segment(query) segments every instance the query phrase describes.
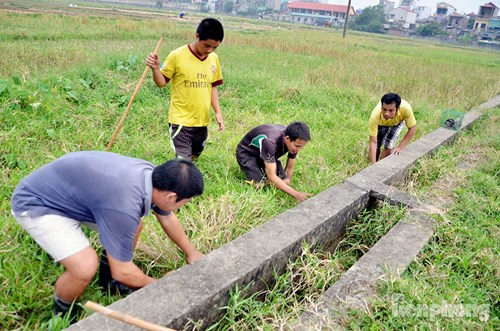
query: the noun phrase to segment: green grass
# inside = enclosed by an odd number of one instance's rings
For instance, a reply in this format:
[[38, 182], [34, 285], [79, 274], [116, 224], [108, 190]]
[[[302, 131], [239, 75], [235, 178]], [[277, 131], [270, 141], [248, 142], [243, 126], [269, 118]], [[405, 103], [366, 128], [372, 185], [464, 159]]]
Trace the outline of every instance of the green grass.
[[[497, 259], [500, 252], [497, 242], [499, 237], [500, 198], [500, 137], [496, 134], [500, 121], [500, 109], [493, 110], [470, 132], [463, 134], [454, 146], [442, 149], [436, 158], [426, 160], [413, 172], [420, 175], [415, 177], [417, 192], [425, 192], [426, 184], [433, 181], [430, 177], [440, 178], [444, 175], [450, 177], [443, 183], [452, 182], [461, 184], [451, 187], [452, 201], [446, 202], [447, 212], [430, 243], [426, 246], [419, 257], [400, 278], [389, 280], [381, 286], [381, 300], [375, 302], [373, 311], [369, 314], [354, 314], [352, 325], [373, 325], [377, 328], [402, 329], [420, 328], [423, 324], [428, 329], [473, 330], [497, 330], [500, 326], [500, 290], [498, 281], [500, 274], [500, 264]], [[432, 305], [437, 309], [444, 309], [433, 317], [426, 308]], [[408, 316], [393, 316], [395, 312], [404, 312], [404, 308], [409, 311]], [[459, 311], [460, 307], [470, 309], [464, 318]], [[421, 171], [424, 165], [427, 171]]]
[[271, 330], [282, 329], [286, 326], [290, 327], [301, 313], [307, 306], [316, 302], [321, 294], [329, 288], [346, 271], [407, 212], [403, 209], [381, 204], [379, 209], [365, 212], [357, 219], [351, 222], [347, 229], [345, 238], [341, 241], [334, 252], [311, 251], [308, 245], [304, 243], [302, 249], [302, 253], [295, 261], [291, 261], [282, 275], [275, 275], [275, 284], [270, 284], [267, 290], [245, 297], [240, 289], [235, 289], [231, 294], [224, 317], [212, 326], [210, 330]]
[[[234, 17], [223, 17], [227, 37], [218, 49], [225, 81], [220, 90], [220, 98], [227, 131], [218, 133], [212, 120], [209, 129], [209, 143], [198, 164], [206, 179], [206, 194], [180, 210], [179, 215], [193, 243], [205, 253], [215, 249], [295, 205], [294, 199], [269, 187], [259, 191], [245, 185], [234, 156], [237, 141], [253, 126], [264, 123], [288, 123], [295, 120], [305, 121], [311, 128], [313, 140], [299, 156], [292, 185], [303, 191], [318, 193], [366, 167], [367, 119], [381, 95], [389, 91], [397, 91], [413, 105], [418, 123], [417, 138], [437, 128], [441, 111], [451, 108], [465, 111], [484, 102], [500, 92], [500, 53], [469, 48], [447, 47], [407, 39], [350, 32], [345, 40], [338, 31], [310, 28], [278, 22], [264, 22]], [[91, 3], [78, 2], [81, 9], [69, 11], [67, 1], [36, 1], [39, 10], [31, 14], [3, 10], [23, 7], [32, 9], [34, 2], [18, 0], [0, 4], [0, 165], [0, 219], [2, 223], [0, 250], [0, 283], [4, 294], [0, 298], [0, 329], [39, 329], [49, 318], [53, 282], [61, 271], [20, 228], [10, 214], [9, 200], [13, 189], [20, 179], [37, 168], [68, 152], [80, 150], [104, 150], [144, 69], [144, 60], [162, 35], [165, 39], [159, 53], [162, 59], [173, 49], [191, 41], [201, 15], [192, 13], [191, 20], [179, 20], [165, 12], [146, 9], [151, 16], [103, 12], [89, 8]], [[169, 88], [158, 90], [149, 76], [138, 95], [113, 147], [114, 152], [145, 159], [157, 164], [173, 157], [166, 135]], [[158, 277], [185, 264], [177, 248], [168, 241], [152, 218], [148, 216], [135, 261], [151, 275]], [[81, 300], [91, 299], [105, 304], [118, 298], [102, 296], [92, 283]], [[432, 181], [434, 173], [423, 166], [418, 175]]]
[[[383, 279], [380, 283], [378, 297], [373, 300], [369, 312], [352, 310], [340, 317], [340, 326], [344, 329], [392, 330], [399, 329], [495, 330], [500, 326], [499, 287], [500, 264], [498, 260], [499, 249], [497, 243], [500, 232], [498, 221], [500, 217], [500, 139], [496, 133], [500, 120], [500, 108], [489, 112], [470, 132], [463, 133], [452, 146], [441, 148], [433, 158], [426, 158], [412, 169], [406, 188], [427, 201], [437, 204], [436, 197], [451, 196], [442, 207], [447, 209], [444, 216], [435, 216], [438, 227], [433, 237], [416, 259], [401, 276]], [[317, 302], [320, 295], [327, 289], [398, 221], [404, 216], [405, 210], [382, 205], [379, 209], [368, 211], [348, 226], [346, 236], [334, 252], [311, 252], [305, 244], [302, 255], [296, 260], [290, 262], [285, 273], [275, 277], [276, 283], [266, 290], [248, 297], [242, 296], [240, 289], [235, 289], [232, 293], [223, 318], [212, 326], [211, 330], [275, 330], [291, 327], [299, 315]], [[445, 187], [451, 190], [441, 191]]]

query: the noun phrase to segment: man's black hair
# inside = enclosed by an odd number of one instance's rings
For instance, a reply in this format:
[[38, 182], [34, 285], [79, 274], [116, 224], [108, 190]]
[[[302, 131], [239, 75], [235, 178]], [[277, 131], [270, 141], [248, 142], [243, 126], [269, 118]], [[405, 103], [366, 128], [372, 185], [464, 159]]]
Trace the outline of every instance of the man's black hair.
[[289, 124], [286, 129], [284, 135], [289, 137], [290, 141], [294, 141], [298, 139], [301, 139], [305, 141], [309, 141], [311, 140], [309, 128], [308, 127], [305, 123], [301, 122], [294, 122], [290, 124]]
[[177, 194], [177, 201], [184, 199], [191, 198], [202, 194], [204, 190], [204, 181], [203, 176], [194, 163], [189, 160], [183, 159], [174, 159], [168, 161], [161, 165], [155, 167], [152, 174], [152, 181], [153, 187], [161, 191], [170, 191]]
[[222, 25], [217, 19], [211, 18], [204, 18], [200, 23], [197, 28], [196, 32], [198, 35], [200, 41], [204, 40], [211, 39], [222, 42], [224, 37], [224, 30]]
[[387, 93], [381, 98], [381, 102], [382, 106], [384, 104], [390, 105], [389, 104], [395, 103], [396, 107], [396, 109], [399, 109], [401, 102], [401, 98], [398, 94], [394, 93]]

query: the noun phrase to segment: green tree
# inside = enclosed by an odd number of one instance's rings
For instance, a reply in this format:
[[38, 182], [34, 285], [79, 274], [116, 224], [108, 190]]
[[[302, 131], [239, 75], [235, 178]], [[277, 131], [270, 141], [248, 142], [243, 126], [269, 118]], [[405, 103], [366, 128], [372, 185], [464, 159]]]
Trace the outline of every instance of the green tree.
[[459, 38], [460, 43], [465, 44], [471, 44], [475, 39], [475, 35], [474, 35], [471, 33], [465, 33], [464, 35]]
[[417, 35], [427, 37], [431, 37], [441, 35], [444, 31], [442, 27], [439, 23], [433, 22], [432, 23], [426, 24], [419, 27], [418, 27], [416, 31]]
[[223, 11], [226, 13], [231, 13], [233, 10], [234, 5], [234, 1], [230, 0], [226, 1], [225, 0], [223, 7]]
[[475, 20], [475, 18], [469, 18], [467, 28], [468, 30], [472, 30], [474, 26]]
[[384, 8], [380, 5], [365, 8], [360, 15], [356, 16], [353, 21], [350, 22], [350, 28], [355, 30], [362, 31], [379, 33], [383, 32], [384, 24], [386, 22], [384, 12]]

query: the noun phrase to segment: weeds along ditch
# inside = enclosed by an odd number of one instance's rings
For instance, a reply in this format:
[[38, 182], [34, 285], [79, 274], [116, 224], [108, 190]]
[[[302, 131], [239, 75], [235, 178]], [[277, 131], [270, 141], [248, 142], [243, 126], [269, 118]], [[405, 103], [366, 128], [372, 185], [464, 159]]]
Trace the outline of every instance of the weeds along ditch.
[[[422, 159], [410, 171], [400, 188], [441, 209], [446, 214], [433, 216], [438, 226], [436, 232], [420, 254], [400, 276], [379, 280], [378, 295], [367, 310], [352, 310], [339, 319], [339, 326], [346, 329], [443, 329], [496, 330], [500, 324], [500, 313], [498, 302], [500, 290], [497, 282], [500, 265], [497, 258], [499, 250], [495, 243], [500, 233], [498, 222], [500, 215], [500, 182], [498, 177], [500, 166], [500, 138], [495, 133], [500, 122], [500, 108], [489, 111], [472, 129], [461, 134], [452, 145], [441, 147], [433, 156]], [[330, 287], [362, 256], [408, 212], [405, 208], [398, 208], [379, 202], [374, 209], [367, 210], [349, 224], [344, 238], [333, 252], [312, 252], [305, 243], [301, 256], [288, 264], [286, 272], [275, 276], [275, 282], [266, 290], [248, 297], [243, 295], [245, 289], [236, 289], [232, 292], [223, 317], [208, 330], [280, 330], [289, 328], [303, 312], [318, 302], [318, 298]]]
[[[206, 150], [198, 164], [206, 179], [206, 193], [181, 209], [178, 214], [192, 242], [203, 252], [209, 252], [234, 239], [296, 204], [293, 199], [270, 187], [258, 191], [246, 186], [234, 156], [235, 147], [243, 135], [253, 126], [264, 123], [288, 123], [299, 119], [309, 124], [313, 140], [300, 155], [294, 174], [294, 186], [301, 190], [317, 194], [367, 166], [367, 121], [372, 109], [384, 93], [396, 90], [413, 105], [418, 124], [416, 139], [438, 127], [441, 111], [450, 108], [465, 111], [487, 100], [500, 91], [500, 58], [497, 52], [435, 45], [406, 39], [375, 36], [350, 32], [346, 40], [333, 30], [305, 28], [298, 25], [223, 17], [227, 37], [217, 51], [221, 61], [224, 82], [219, 91], [226, 132], [220, 134], [212, 121]], [[0, 329], [37, 329], [49, 319], [53, 283], [61, 271], [21, 229], [10, 215], [9, 201], [13, 189], [20, 179], [39, 167], [68, 152], [80, 150], [104, 150], [144, 69], [144, 60], [162, 35], [165, 39], [159, 54], [163, 60], [170, 50], [192, 41], [200, 15], [186, 21], [173, 18], [105, 17], [95, 12], [70, 13], [19, 13], [2, 10], [0, 5], [0, 111], [0, 165], [1, 169], [0, 216], [4, 225], [0, 231], [5, 240], [0, 243], [0, 280], [4, 294], [0, 298]], [[167, 111], [170, 88], [158, 89], [148, 75], [113, 146], [113, 152], [145, 159], [157, 164], [173, 157], [167, 137]], [[153, 218], [147, 217], [135, 261], [152, 276], [159, 277], [185, 263], [177, 250], [162, 234]], [[119, 298], [100, 294], [93, 282], [82, 299], [108, 304]]]
[[500, 162], [500, 137], [496, 134], [500, 123], [500, 107], [489, 111], [469, 130], [461, 134], [453, 145], [439, 149], [434, 157], [421, 160], [410, 172], [405, 187], [411, 193], [439, 205], [445, 214], [435, 218], [439, 226], [431, 240], [421, 252], [417, 258], [401, 276], [380, 283], [379, 296], [373, 303], [370, 312], [353, 311], [348, 318], [351, 322], [350, 326], [369, 326], [375, 329], [416, 329], [497, 330], [500, 325], [500, 289], [498, 283], [500, 268], [498, 257], [500, 250], [497, 243], [500, 232], [499, 222], [500, 214], [500, 182], [499, 178]]
[[216, 323], [211, 326], [208, 330], [277, 330], [289, 328], [300, 314], [317, 301], [320, 296], [331, 286], [395, 224], [403, 217], [406, 212], [405, 208], [396, 208], [386, 204], [380, 203], [376, 209], [368, 210], [349, 223], [344, 239], [340, 242], [333, 252], [322, 251], [317, 249], [312, 251], [306, 243], [302, 248], [302, 254], [294, 261], [290, 261], [285, 272], [275, 276], [275, 283], [270, 285], [267, 289], [247, 297], [243, 296], [244, 290], [237, 288], [231, 292], [228, 304], [225, 308], [225, 315]]

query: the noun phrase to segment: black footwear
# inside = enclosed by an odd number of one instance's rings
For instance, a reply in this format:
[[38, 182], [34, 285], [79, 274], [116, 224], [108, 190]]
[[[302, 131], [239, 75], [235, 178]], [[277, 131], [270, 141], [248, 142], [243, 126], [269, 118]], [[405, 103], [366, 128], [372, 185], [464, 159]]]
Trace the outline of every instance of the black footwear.
[[100, 257], [99, 276], [99, 284], [100, 288], [104, 291], [107, 291], [108, 285], [113, 279], [111, 273], [107, 256], [105, 250], [103, 250]]
[[111, 270], [110, 269], [108, 260], [105, 249], [103, 250], [100, 257], [99, 276], [99, 285], [102, 291], [107, 293], [108, 291], [112, 295], [127, 295], [135, 291], [118, 281], [112, 278]]
[[125, 285], [118, 281], [113, 279], [108, 285], [108, 290], [109, 288], [110, 293], [116, 295], [116, 294], [121, 295], [128, 295], [135, 291], [134, 290]]
[[54, 316], [58, 316], [62, 319], [66, 320], [71, 324], [77, 322], [77, 317], [80, 311], [79, 307], [78, 305], [74, 303], [72, 304], [68, 304], [60, 300], [56, 300], [56, 298], [53, 298], [53, 314]]

